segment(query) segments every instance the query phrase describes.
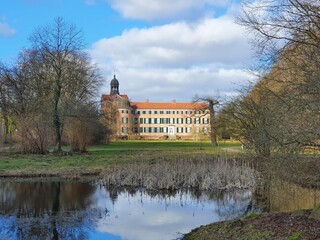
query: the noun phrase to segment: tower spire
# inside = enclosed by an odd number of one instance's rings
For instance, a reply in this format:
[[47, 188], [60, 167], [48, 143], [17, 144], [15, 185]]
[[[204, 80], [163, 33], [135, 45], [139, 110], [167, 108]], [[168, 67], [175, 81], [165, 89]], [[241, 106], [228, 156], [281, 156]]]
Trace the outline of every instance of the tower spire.
[[117, 95], [115, 94], [119, 95], [119, 82], [116, 78], [115, 72], [114, 74], [114, 78], [111, 80], [110, 85], [110, 95]]

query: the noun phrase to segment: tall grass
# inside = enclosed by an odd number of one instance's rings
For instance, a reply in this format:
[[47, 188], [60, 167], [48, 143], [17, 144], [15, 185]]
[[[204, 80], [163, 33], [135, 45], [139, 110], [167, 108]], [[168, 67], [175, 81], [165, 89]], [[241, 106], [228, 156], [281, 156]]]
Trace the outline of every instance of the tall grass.
[[170, 190], [185, 189], [213, 190], [218, 189], [241, 188], [251, 188], [255, 186], [256, 171], [251, 166], [251, 162], [247, 160], [220, 158], [218, 157], [212, 160], [199, 160], [195, 161], [191, 160], [161, 161], [151, 161], [148, 163], [136, 163], [110, 168], [103, 172], [101, 183], [105, 185], [110, 185], [118, 187], [143, 187], [147, 189], [161, 190], [166, 189]]

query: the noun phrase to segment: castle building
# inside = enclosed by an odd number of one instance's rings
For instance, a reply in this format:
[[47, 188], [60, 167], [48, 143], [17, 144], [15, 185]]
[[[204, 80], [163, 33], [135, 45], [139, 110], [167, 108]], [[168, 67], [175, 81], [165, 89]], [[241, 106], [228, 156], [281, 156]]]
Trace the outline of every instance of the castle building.
[[170, 102], [150, 102], [148, 99], [143, 102], [134, 102], [129, 99], [128, 96], [119, 93], [119, 82], [114, 74], [114, 78], [110, 81], [110, 94], [102, 94], [102, 111], [105, 115], [109, 128], [113, 129], [112, 132], [113, 137], [118, 138], [152, 139], [197, 139], [205, 137], [210, 130], [209, 117], [209, 111], [205, 103], [181, 102], [174, 100]]

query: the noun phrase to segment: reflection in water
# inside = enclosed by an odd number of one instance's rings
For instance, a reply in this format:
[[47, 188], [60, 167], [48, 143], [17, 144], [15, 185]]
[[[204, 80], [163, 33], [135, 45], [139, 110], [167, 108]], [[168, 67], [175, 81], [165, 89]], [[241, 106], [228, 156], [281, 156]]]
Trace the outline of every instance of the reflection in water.
[[273, 180], [268, 188], [268, 193], [266, 193], [268, 201], [268, 210], [272, 212], [287, 212], [296, 210], [301, 209], [311, 209], [316, 207], [320, 202], [320, 190], [314, 189], [303, 188], [294, 184], [277, 179]]
[[16, 182], [0, 182], [0, 214], [1, 212], [0, 223], [1, 227], [0, 232], [0, 236], [5, 239], [87, 239], [87, 234], [84, 229], [88, 226], [86, 217], [87, 213], [85, 210], [91, 202], [90, 196], [94, 193], [95, 187], [87, 184], [62, 183], [58, 182], [24, 182], [20, 183]]
[[121, 190], [94, 185], [81, 183], [55, 182], [0, 182], [0, 236], [5, 239], [174, 239], [196, 227], [216, 221], [231, 219], [242, 216], [250, 212], [254, 207], [251, 190], [221, 191], [207, 193], [195, 191], [187, 192], [162, 192], [146, 191], [142, 189]]
[[[161, 194], [156, 194], [153, 192], [140, 190], [128, 192], [118, 192], [109, 188], [106, 194], [106, 198], [113, 199], [116, 195], [116, 200], [113, 206], [111, 201], [105, 205], [109, 210], [107, 217], [98, 222], [97, 229], [102, 232], [108, 232], [121, 237], [121, 239], [174, 239], [178, 237], [183, 233], [187, 233], [192, 229], [212, 222], [235, 218], [245, 215], [248, 210], [252, 197], [251, 192], [246, 190], [240, 190], [227, 192], [223, 191], [213, 192], [209, 194], [198, 192], [186, 192], [182, 191], [173, 193], [168, 192]], [[108, 195], [112, 192], [112, 196]]]

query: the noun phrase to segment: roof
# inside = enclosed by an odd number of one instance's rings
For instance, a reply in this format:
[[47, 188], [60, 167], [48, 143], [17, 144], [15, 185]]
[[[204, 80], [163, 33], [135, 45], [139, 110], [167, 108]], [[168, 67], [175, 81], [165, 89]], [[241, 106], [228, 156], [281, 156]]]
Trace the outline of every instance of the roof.
[[204, 103], [200, 103], [186, 102], [133, 102], [132, 101], [131, 106], [138, 109], [198, 109], [205, 108], [208, 106]]
[[123, 94], [120, 95], [116, 94], [118, 95], [103, 94], [102, 95], [102, 100], [108, 100], [112, 98], [116, 98], [129, 99], [128, 96], [129, 95]]
[[112, 86], [116, 85], [119, 85], [119, 81], [117, 80], [115, 75], [114, 74], [114, 78], [111, 80], [110, 85], [114, 85]]

